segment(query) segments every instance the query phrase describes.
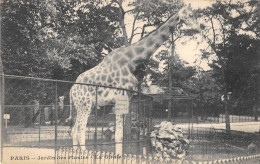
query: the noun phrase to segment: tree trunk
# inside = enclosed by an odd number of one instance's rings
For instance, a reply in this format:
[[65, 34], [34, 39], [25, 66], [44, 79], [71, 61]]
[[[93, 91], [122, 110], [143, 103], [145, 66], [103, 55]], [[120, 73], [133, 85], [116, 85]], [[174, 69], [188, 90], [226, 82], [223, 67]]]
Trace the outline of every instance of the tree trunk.
[[169, 74], [169, 91], [170, 99], [168, 101], [168, 121], [171, 121], [172, 113], [172, 97], [171, 99], [172, 95], [172, 82], [171, 71], [171, 67], [170, 65]]
[[172, 43], [171, 55], [169, 59], [169, 73], [168, 71], [169, 77], [169, 86], [168, 86], [169, 88], [170, 98], [168, 102], [168, 121], [171, 121], [173, 111], [171, 110], [173, 110], [172, 103], [172, 88], [173, 84], [171, 83], [173, 83], [172, 74], [172, 67], [174, 64], [175, 46], [174, 42], [173, 33], [172, 34], [172, 40], [171, 45]]
[[[122, 29], [124, 41], [124, 44], [125, 46], [129, 46], [130, 45], [128, 41], [128, 38], [125, 25], [124, 16], [124, 12], [122, 6], [123, 0], [118, 0], [119, 8], [120, 8], [119, 13], [119, 22]], [[130, 117], [131, 113], [130, 113], [131, 111], [129, 108], [129, 113], [127, 114], [125, 114], [125, 118], [124, 121], [126, 126], [124, 126], [124, 130], [125, 134], [124, 134], [126, 139], [129, 137], [127, 136], [131, 136], [131, 115]], [[138, 85], [138, 90], [140, 93], [139, 86], [139, 82]]]
[[227, 93], [225, 93], [225, 116], [226, 130], [227, 133], [230, 133], [231, 128], [230, 127], [229, 110], [229, 100], [227, 98]]
[[118, 0], [120, 10], [119, 11], [119, 21], [121, 22], [119, 22], [122, 29], [124, 41], [124, 45], [126, 46], [130, 45], [128, 41], [128, 38], [125, 25], [124, 16], [124, 12], [122, 8], [122, 1], [124, 0]]

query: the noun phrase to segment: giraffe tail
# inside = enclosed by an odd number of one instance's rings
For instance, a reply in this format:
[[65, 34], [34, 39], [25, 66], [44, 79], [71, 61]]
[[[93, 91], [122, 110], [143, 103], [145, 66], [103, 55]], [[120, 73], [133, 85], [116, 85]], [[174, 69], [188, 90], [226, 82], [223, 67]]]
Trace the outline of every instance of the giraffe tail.
[[71, 126], [72, 124], [73, 119], [72, 116], [73, 110], [72, 106], [73, 106], [72, 94], [72, 90], [70, 90], [69, 99], [70, 99], [70, 103], [69, 108], [70, 108], [69, 113], [69, 118], [66, 119], [66, 123], [70, 124]]

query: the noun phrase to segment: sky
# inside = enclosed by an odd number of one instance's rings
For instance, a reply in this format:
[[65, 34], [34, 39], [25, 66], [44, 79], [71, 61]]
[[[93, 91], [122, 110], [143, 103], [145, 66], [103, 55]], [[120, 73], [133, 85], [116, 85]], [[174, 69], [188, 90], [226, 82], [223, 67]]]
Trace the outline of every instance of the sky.
[[[196, 65], [194, 62], [195, 60], [200, 61], [199, 64], [200, 62], [199, 66], [205, 70], [209, 70], [208, 61], [201, 61], [200, 58], [200, 48], [207, 46], [207, 43], [203, 42], [202, 43], [200, 39], [200, 43], [198, 45], [197, 41], [189, 41], [185, 43], [187, 44], [180, 44], [186, 40], [188, 39], [186, 38], [182, 38], [176, 41], [176, 53], [179, 54], [180, 59], [181, 59], [189, 63], [188, 65], [194, 66]], [[214, 1], [215, 0], [183, 0], [186, 5], [191, 4], [192, 9], [204, 8], [211, 5]], [[128, 35], [129, 36], [131, 32], [132, 28], [133, 17], [129, 16], [126, 15], [125, 22]], [[137, 41], [139, 41], [134, 39], [133, 42]], [[161, 62], [160, 65], [163, 65]], [[198, 66], [198, 62], [197, 63]]]

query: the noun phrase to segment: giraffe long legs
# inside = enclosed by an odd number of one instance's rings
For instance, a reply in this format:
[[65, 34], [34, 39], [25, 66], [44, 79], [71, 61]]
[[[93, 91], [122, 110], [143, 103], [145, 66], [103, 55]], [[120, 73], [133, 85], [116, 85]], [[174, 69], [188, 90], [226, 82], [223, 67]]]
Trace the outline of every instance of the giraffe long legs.
[[92, 104], [89, 104], [83, 107], [76, 107], [77, 113], [76, 120], [74, 125], [72, 129], [73, 145], [74, 150], [76, 148], [77, 148], [78, 143], [83, 151], [84, 149], [85, 151], [85, 139], [86, 127], [87, 123], [91, 110]]
[[86, 135], [85, 137], [86, 133], [86, 126], [89, 115], [89, 113], [85, 115], [85, 119], [84, 121], [86, 122], [79, 125], [78, 140], [80, 146], [82, 150], [85, 150], [85, 141]]
[[77, 149], [78, 139], [78, 126], [76, 121], [73, 127], [71, 132], [72, 134], [73, 145], [73, 149], [77, 150], [75, 149]]

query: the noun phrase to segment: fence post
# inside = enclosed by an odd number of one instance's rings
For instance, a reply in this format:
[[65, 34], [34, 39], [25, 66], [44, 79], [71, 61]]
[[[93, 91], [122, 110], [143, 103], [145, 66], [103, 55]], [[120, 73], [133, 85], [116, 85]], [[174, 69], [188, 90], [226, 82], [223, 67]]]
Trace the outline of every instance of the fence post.
[[152, 102], [150, 104], [149, 117], [150, 115], [149, 122], [149, 131], [148, 129], [149, 134], [148, 132], [149, 136], [147, 136], [148, 138], [148, 150], [149, 148], [148, 153], [151, 154], [152, 152], [151, 142], [150, 138], [151, 130], [153, 127], [153, 119], [152, 115], [153, 107], [153, 99], [151, 100]]
[[39, 147], [41, 143], [41, 114], [42, 116], [41, 106], [39, 109], [39, 128], [38, 126], [39, 132]]
[[189, 101], [190, 99], [190, 110], [188, 112], [189, 121], [188, 132], [188, 136], [190, 137], [191, 128], [192, 114], [192, 100], [190, 97]]
[[1, 76], [0, 83], [0, 110], [1, 111], [0, 122], [1, 129], [0, 130], [1, 134], [0, 149], [1, 150], [0, 157], [0, 161], [2, 161], [3, 143], [4, 139], [8, 138], [6, 136], [6, 129], [4, 127], [4, 118], [3, 120], [4, 112], [4, 78], [2, 66], [1, 55], [0, 57], [0, 72]]
[[57, 98], [58, 94], [57, 96], [57, 82], [55, 82], [55, 151], [57, 147], [57, 125], [58, 111], [58, 105], [57, 100], [58, 102]]
[[102, 123], [101, 136], [101, 143], [102, 141], [101, 146], [101, 152], [103, 149], [103, 141], [104, 143], [103, 138], [104, 131], [105, 117], [105, 111], [109, 109], [109, 106], [105, 106], [107, 107], [104, 107], [103, 112], [103, 114], [102, 119], [103, 117]]
[[94, 148], [96, 152], [97, 150], [97, 111], [98, 107], [97, 109], [98, 104], [97, 100], [98, 102], [98, 86], [96, 86], [96, 97], [95, 112], [95, 126], [94, 141]]
[[58, 103], [57, 100], [58, 102], [57, 98], [58, 99], [57, 95], [58, 97], [57, 90], [57, 80], [55, 83], [55, 164], [57, 164], [57, 125], [58, 111]]
[[137, 130], [138, 128], [137, 139], [137, 153], [139, 156], [140, 152], [140, 144], [141, 146], [140, 141], [140, 136], [141, 128], [139, 124], [140, 122], [140, 97], [141, 99], [140, 94], [140, 90], [138, 93], [138, 99], [137, 114], [137, 123], [138, 127]]
[[[122, 145], [122, 157], [123, 157], [124, 153], [125, 139], [125, 115], [123, 114], [122, 122], [123, 120], [122, 125], [123, 123], [123, 132]], [[122, 158], [122, 159], [123, 159], [123, 158]]]

